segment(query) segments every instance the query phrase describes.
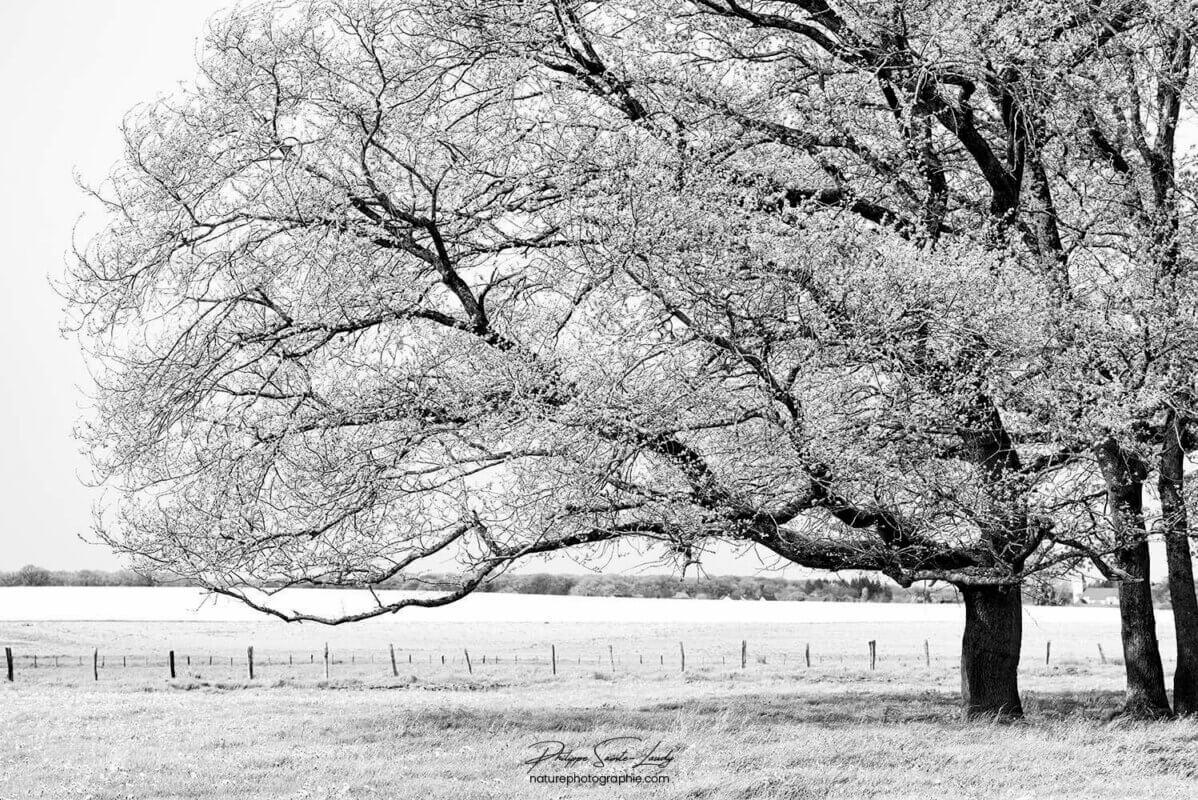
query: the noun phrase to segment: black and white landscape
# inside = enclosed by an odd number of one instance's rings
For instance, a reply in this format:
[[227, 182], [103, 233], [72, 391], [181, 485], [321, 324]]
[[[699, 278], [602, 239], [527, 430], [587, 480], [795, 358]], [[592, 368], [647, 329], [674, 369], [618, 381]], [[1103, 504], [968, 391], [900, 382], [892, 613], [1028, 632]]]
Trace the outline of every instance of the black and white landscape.
[[5, 647], [0, 798], [642, 797], [1190, 797], [1198, 770], [1198, 611], [1188, 519], [1198, 438], [1198, 257], [1193, 58], [1198, 9], [1185, 1], [1049, 0], [1019, 4], [949, 0], [307, 0], [174, 9], [114, 1], [0, 11], [6, 46], [0, 70], [17, 112], [6, 137], [4, 315], [5, 517], [0, 563], [0, 643]]

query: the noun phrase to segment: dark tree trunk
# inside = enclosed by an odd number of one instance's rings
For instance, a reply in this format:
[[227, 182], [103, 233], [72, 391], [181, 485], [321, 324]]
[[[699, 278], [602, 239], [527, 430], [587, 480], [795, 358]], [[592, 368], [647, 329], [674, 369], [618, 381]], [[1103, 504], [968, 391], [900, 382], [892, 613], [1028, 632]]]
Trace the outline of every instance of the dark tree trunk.
[[1121, 550], [1116, 555], [1116, 562], [1121, 570], [1136, 579], [1122, 581], [1119, 585], [1119, 596], [1123, 649], [1127, 681], [1125, 715], [1138, 718], [1154, 718], [1170, 715], [1170, 709], [1165, 689], [1163, 670], [1156, 633], [1149, 576], [1149, 552], [1147, 540]]
[[1172, 413], [1163, 433], [1158, 485], [1161, 504], [1162, 526], [1165, 537], [1169, 587], [1177, 644], [1177, 663], [1174, 679], [1174, 711], [1180, 715], [1198, 714], [1198, 597], [1196, 593], [1188, 534], [1188, 522], [1182, 492], [1184, 475], [1183, 470], [1184, 453], [1180, 439], [1181, 429], [1178, 418]]
[[1127, 685], [1123, 715], [1140, 718], [1154, 718], [1170, 715], [1158, 642], [1156, 634], [1150, 582], [1150, 557], [1143, 517], [1143, 482], [1147, 470], [1142, 462], [1124, 451], [1112, 438], [1098, 446], [1096, 454], [1107, 488], [1108, 513], [1117, 548], [1114, 555], [1116, 566], [1128, 576], [1119, 583], [1121, 630]]
[[1020, 656], [1022, 627], [1022, 608], [1020, 586], [1006, 587], [960, 587], [965, 601], [966, 614], [961, 661], [962, 695], [967, 717], [1021, 717], [1023, 712], [1018, 689], [1018, 668]]

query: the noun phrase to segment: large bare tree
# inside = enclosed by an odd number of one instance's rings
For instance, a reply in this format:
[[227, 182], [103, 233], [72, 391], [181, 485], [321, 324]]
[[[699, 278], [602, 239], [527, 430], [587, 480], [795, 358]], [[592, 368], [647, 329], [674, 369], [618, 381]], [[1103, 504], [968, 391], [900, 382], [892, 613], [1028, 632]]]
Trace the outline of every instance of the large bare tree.
[[[459, 581], [326, 623], [455, 601], [518, 559], [555, 550], [646, 544], [696, 560], [711, 539], [757, 545], [810, 568], [878, 570], [899, 581], [952, 580], [967, 598], [961, 681], [971, 714], [1019, 713], [1020, 582], [1084, 556], [1135, 579], [1118, 555], [1145, 540], [1142, 530], [1095, 538], [1088, 531], [1096, 414], [1077, 399], [1112, 380], [1082, 367], [1099, 348], [1081, 332], [1131, 268], [1088, 237], [1116, 222], [1111, 201], [1085, 203], [1099, 176], [1073, 155], [1070, 79], [1087, 74], [1133, 24], [1123, 6], [1050, 3], [1061, 24], [1033, 26], [1041, 10], [982, 16], [960, 3], [829, 6], [821, 2], [561, 3], [337, 3], [252, 8], [213, 24], [195, 88], [129, 117], [125, 158], [97, 194], [111, 212], [106, 230], [80, 252], [66, 288], [97, 365], [96, 415], [85, 433], [99, 473], [121, 500], [104, 518], [103, 535], [118, 549], [293, 620], [320, 617], [271, 603], [246, 586], [366, 585], [454, 562]], [[1109, 414], [1109, 438], [1128, 453], [1123, 415]]]

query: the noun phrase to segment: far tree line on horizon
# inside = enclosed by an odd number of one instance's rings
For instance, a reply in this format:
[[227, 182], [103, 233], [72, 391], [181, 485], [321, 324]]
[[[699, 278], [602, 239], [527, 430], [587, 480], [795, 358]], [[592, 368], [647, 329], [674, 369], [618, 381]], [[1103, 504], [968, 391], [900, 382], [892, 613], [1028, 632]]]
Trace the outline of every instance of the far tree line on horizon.
[[[566, 596], [662, 599], [717, 599], [782, 601], [914, 603], [962, 603], [961, 593], [950, 584], [925, 583], [902, 587], [886, 579], [835, 576], [792, 579], [769, 576], [708, 575], [688, 578], [665, 574], [629, 574], [617, 573], [571, 574], [527, 572], [498, 574], [477, 587], [477, 593], [505, 593]], [[181, 587], [204, 588], [202, 583], [170, 574], [141, 574], [131, 570], [52, 570], [29, 564], [16, 571], [0, 572], [0, 587]], [[1042, 606], [1070, 605], [1109, 605], [1116, 583], [1099, 579], [1079, 589], [1076, 581], [1031, 580], [1023, 586], [1024, 602]], [[441, 591], [457, 586], [457, 575], [436, 573], [414, 576], [395, 576], [374, 587], [382, 590]], [[1171, 597], [1167, 581], [1152, 584], [1153, 603], [1156, 608], [1171, 608]], [[322, 588], [349, 589], [357, 587], [336, 585]]]
[[[966, 607], [961, 686], [971, 716], [1020, 715], [1021, 586], [1032, 578], [1089, 569], [1118, 585], [1130, 717], [1198, 713], [1198, 619], [1187, 517], [1186, 455], [1197, 449], [1198, 288], [1195, 284], [1194, 171], [1179, 136], [1194, 97], [1190, 68], [1196, 12], [1186, 4], [1075, 0], [1006, 4], [769, 0], [316, 2], [242, 7], [212, 23], [195, 85], [128, 116], [124, 157], [94, 194], [108, 212], [108, 227], [78, 250], [62, 288], [96, 371], [95, 409], [83, 434], [98, 476], [120, 500], [101, 511], [100, 536], [137, 565], [199, 582], [285, 619], [341, 622], [459, 600], [525, 558], [565, 549], [595, 560], [623, 550], [673, 553], [684, 574], [716, 540], [813, 569], [879, 572], [902, 586], [935, 579], [959, 587]], [[272, 607], [247, 587], [290, 585], [378, 586], [449, 558], [460, 567], [452, 587], [338, 619]], [[1154, 625], [1148, 525], [1164, 536], [1178, 651], [1171, 706]], [[1159, 498], [1158, 519], [1145, 516], [1147, 492]]]

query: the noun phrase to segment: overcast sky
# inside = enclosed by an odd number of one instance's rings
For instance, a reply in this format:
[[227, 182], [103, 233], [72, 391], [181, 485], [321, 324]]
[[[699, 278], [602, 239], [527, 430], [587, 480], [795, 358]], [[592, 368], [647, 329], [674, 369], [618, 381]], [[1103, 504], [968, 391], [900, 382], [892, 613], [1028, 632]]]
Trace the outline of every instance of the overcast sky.
[[93, 494], [78, 481], [85, 465], [70, 432], [80, 413], [86, 377], [75, 343], [60, 336], [61, 302], [50, 286], [49, 277], [60, 275], [74, 228], [83, 212], [96, 210], [75, 185], [74, 172], [97, 182], [120, 154], [118, 126], [125, 113], [136, 104], [168, 92], [194, 73], [196, 41], [208, 16], [231, 4], [226, 0], [86, 0], [21, 2], [0, 2], [0, 103], [5, 123], [0, 133], [0, 419], [5, 426], [0, 438], [0, 570], [32, 562], [60, 568], [117, 567], [119, 562], [103, 548], [79, 540], [90, 524]]

